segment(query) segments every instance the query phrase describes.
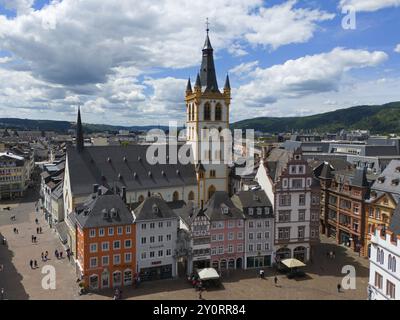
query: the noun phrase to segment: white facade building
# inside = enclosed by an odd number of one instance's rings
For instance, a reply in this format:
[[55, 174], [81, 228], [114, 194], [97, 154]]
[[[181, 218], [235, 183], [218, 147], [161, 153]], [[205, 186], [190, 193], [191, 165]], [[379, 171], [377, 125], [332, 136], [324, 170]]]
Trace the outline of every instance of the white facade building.
[[177, 234], [179, 223], [179, 219], [169, 207], [166, 202], [159, 197], [152, 196], [146, 199], [138, 208], [134, 210], [134, 216], [136, 225], [137, 263], [137, 269], [142, 281], [173, 278], [177, 276], [177, 261], [176, 256]]
[[400, 300], [400, 237], [392, 232], [378, 228], [371, 237], [370, 266], [368, 293], [369, 300]]

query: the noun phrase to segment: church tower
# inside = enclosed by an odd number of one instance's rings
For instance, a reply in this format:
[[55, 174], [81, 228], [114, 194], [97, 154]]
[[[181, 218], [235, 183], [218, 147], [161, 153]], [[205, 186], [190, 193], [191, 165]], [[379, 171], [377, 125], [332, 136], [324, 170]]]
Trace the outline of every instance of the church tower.
[[202, 59], [201, 68], [198, 74], [193, 89], [190, 77], [187, 84], [185, 100], [186, 104], [186, 116], [187, 143], [191, 145], [197, 174], [198, 186], [198, 198], [199, 205], [206, 202], [212, 195], [216, 191], [228, 191], [228, 166], [225, 162], [227, 154], [224, 151], [225, 148], [232, 148], [231, 143], [223, 143], [227, 140], [221, 137], [229, 131], [229, 109], [231, 97], [230, 82], [227, 74], [223, 91], [221, 92], [218, 86], [215, 68], [214, 64], [213, 51], [209, 37], [209, 30], [207, 25], [207, 33], [202, 53]]

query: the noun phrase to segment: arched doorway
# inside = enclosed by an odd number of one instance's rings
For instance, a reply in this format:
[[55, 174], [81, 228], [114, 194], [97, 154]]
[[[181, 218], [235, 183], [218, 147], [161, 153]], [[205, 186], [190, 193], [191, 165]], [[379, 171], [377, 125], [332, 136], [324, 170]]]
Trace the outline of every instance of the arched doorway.
[[173, 196], [173, 201], [178, 201], [179, 199], [179, 192], [178, 191], [174, 191]]
[[305, 247], [301, 246], [297, 247], [296, 247], [293, 252], [293, 257], [298, 260], [304, 262], [306, 261], [307, 253], [307, 249]]
[[190, 191], [188, 195], [188, 200], [190, 201], [194, 201], [194, 192], [192, 191]]
[[93, 290], [95, 290], [99, 288], [99, 280], [98, 275], [94, 274], [89, 277], [89, 288]]
[[215, 193], [216, 189], [212, 184], [208, 189], [208, 199], [210, 199], [214, 193]]
[[121, 278], [121, 272], [119, 271], [115, 271], [113, 274], [113, 287], [117, 287], [121, 286], [122, 279]]
[[235, 269], [235, 260], [233, 259], [229, 259], [228, 264], [228, 269]]
[[220, 262], [220, 268], [221, 270], [225, 270], [227, 267], [227, 261], [224, 259], [223, 258]]
[[237, 258], [236, 263], [236, 269], [241, 269], [242, 267], [242, 258]]
[[101, 281], [101, 288], [109, 288], [109, 273], [106, 269], [102, 274]]
[[127, 286], [132, 284], [133, 283], [133, 279], [132, 270], [130, 269], [126, 269], [124, 272], [124, 286]]

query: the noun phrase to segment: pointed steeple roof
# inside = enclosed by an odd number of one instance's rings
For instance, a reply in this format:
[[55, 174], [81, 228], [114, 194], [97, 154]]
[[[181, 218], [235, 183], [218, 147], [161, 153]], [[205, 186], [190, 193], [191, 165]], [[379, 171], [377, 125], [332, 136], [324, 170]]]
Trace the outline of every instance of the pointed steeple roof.
[[205, 43], [202, 52], [203, 52], [200, 73], [200, 77], [201, 83], [205, 92], [219, 92], [216, 75], [213, 56], [213, 48], [212, 48], [208, 33], [208, 28]]
[[83, 151], [84, 145], [83, 130], [82, 126], [80, 110], [80, 106], [78, 106], [77, 126], [76, 129], [76, 147], [78, 151], [79, 152]]
[[230, 84], [229, 76], [227, 73], [224, 87], [224, 89], [228, 89], [229, 90], [231, 89]]
[[186, 92], [192, 92], [192, 89], [190, 77], [188, 79], [186, 90]]
[[195, 89], [197, 87], [201, 88], [201, 82], [199, 73], [197, 73], [197, 75], [195, 85]]
[[209, 37], [208, 32], [207, 33], [205, 41], [203, 48], [203, 50], [213, 50]]

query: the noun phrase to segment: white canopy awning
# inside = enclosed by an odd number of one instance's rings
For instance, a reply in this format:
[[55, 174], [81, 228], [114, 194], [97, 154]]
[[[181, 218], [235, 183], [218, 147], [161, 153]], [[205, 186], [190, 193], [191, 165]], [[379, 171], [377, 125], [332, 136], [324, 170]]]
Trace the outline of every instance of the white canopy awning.
[[219, 279], [220, 277], [216, 270], [213, 268], [206, 268], [198, 270], [199, 279], [203, 281], [208, 280], [212, 280]]
[[288, 259], [286, 259], [281, 261], [283, 264], [289, 268], [303, 267], [307, 266], [304, 263], [296, 259], [292, 258]]

